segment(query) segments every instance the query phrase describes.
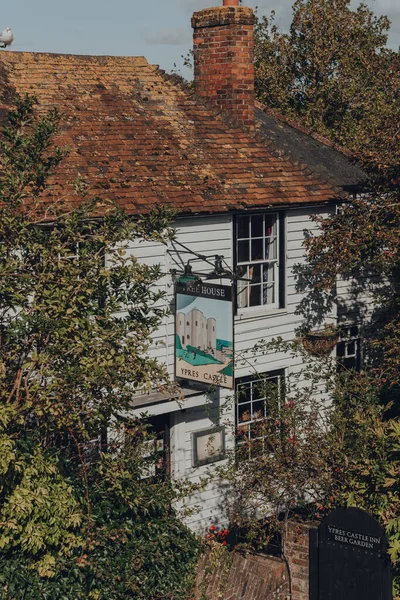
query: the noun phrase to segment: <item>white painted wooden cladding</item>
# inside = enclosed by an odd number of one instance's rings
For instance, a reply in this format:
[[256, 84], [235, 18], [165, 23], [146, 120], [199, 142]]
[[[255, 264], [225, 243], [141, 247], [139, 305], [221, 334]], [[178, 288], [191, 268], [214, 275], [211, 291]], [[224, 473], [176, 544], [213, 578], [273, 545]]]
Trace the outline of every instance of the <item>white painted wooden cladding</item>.
[[[253, 369], [260, 373], [285, 368], [290, 371], [300, 366], [300, 358], [294, 359], [286, 356], [281, 353], [266, 356], [261, 353], [254, 355], [247, 351], [261, 340], [269, 341], [279, 336], [288, 341], [294, 338], [302, 322], [302, 316], [294, 313], [304, 295], [297, 291], [295, 275], [293, 269], [296, 264], [305, 264], [304, 231], [317, 232], [317, 226], [310, 217], [315, 214], [328, 214], [330, 209], [318, 207], [318, 208], [304, 208], [287, 210], [286, 219], [286, 246], [285, 251], [286, 267], [285, 272], [286, 294], [286, 304], [284, 309], [262, 313], [259, 309], [255, 309], [255, 318], [251, 318], [251, 311], [236, 318], [235, 323], [235, 354], [239, 355], [235, 370], [235, 377], [240, 377], [251, 374]], [[240, 354], [245, 354], [246, 362], [240, 361]]]
[[[293, 269], [294, 265], [304, 263], [305, 259], [303, 244], [305, 230], [316, 231], [316, 226], [311, 219], [312, 214], [328, 214], [328, 208], [294, 208], [286, 212], [286, 248], [285, 252], [286, 268], [286, 309], [272, 310], [258, 306], [252, 311], [240, 314], [235, 319], [235, 350], [240, 352], [251, 347], [261, 339], [269, 340], [280, 335], [285, 339], [293, 339], [296, 329], [301, 323], [301, 316], [294, 313], [303, 295], [297, 291]], [[179, 253], [167, 252], [167, 247], [157, 243], [136, 240], [129, 249], [139, 260], [151, 265], [160, 264], [164, 275], [157, 285], [168, 293], [164, 301], [171, 311], [160, 328], [153, 336], [154, 342], [151, 348], [151, 355], [167, 363], [169, 374], [173, 376], [174, 356], [174, 290], [170, 269], [176, 268], [181, 273], [186, 262], [194, 257], [176, 244], [169, 245], [168, 250], [177, 249]], [[233, 252], [233, 224], [231, 215], [198, 216], [176, 220], [177, 240], [196, 253], [209, 256], [212, 262], [215, 254], [223, 255], [228, 265], [232, 268]], [[210, 272], [212, 268], [206, 261], [191, 261], [193, 270], [202, 273]], [[274, 370], [277, 362], [281, 365], [281, 357], [270, 358], [259, 363], [260, 367]], [[239, 365], [236, 375], [241, 376], [248, 373]], [[229, 283], [226, 281], [213, 281], [217, 283]]]
[[[138, 260], [150, 265], [160, 264], [164, 275], [158, 283], [157, 288], [167, 291], [167, 296], [163, 301], [164, 305], [170, 309], [171, 314], [165, 318], [161, 327], [153, 336], [153, 344], [150, 350], [150, 355], [165, 363], [172, 378], [174, 374], [174, 354], [175, 344], [174, 333], [175, 329], [174, 320], [174, 286], [170, 270], [175, 268], [180, 274], [189, 259], [195, 258], [193, 254], [186, 253], [184, 249], [177, 244], [172, 243], [167, 246], [159, 243], [135, 240], [130, 246], [127, 252], [131, 252]], [[222, 255], [232, 269], [232, 219], [231, 215], [204, 217], [199, 216], [187, 218], [177, 219], [175, 223], [177, 241], [183, 244], [198, 254], [209, 256], [212, 263], [216, 254]], [[212, 271], [212, 266], [201, 260], [191, 261], [193, 270], [202, 273], [208, 273]], [[213, 280], [213, 283], [222, 283], [227, 284], [227, 280]]]
[[[316, 231], [316, 226], [310, 218], [315, 213], [328, 213], [329, 208], [300, 208], [287, 211], [286, 220], [285, 274], [286, 304], [284, 309], [274, 310], [260, 307], [235, 316], [235, 352], [240, 355], [262, 339], [267, 341], [279, 336], [287, 340], [292, 339], [303, 318], [295, 312], [302, 295], [297, 291], [293, 265], [306, 262], [303, 244], [305, 230]], [[204, 405], [171, 412], [171, 470], [174, 477], [186, 477], [194, 482], [206, 474], [210, 467], [192, 467], [192, 433], [220, 423], [226, 425], [226, 449], [233, 448], [234, 403], [230, 403], [225, 415], [219, 420], [219, 411], [224, 399], [230, 394], [229, 390], [219, 390], [219, 399], [211, 405], [204, 395]], [[164, 275], [157, 285], [168, 293], [165, 301], [171, 312], [154, 336], [154, 342], [151, 348], [151, 355], [166, 363], [172, 378], [174, 371], [174, 289], [170, 269], [176, 268], [181, 273], [185, 264], [193, 255], [183, 252], [183, 247], [175, 246], [179, 253], [168, 253], [166, 247], [160, 244], [135, 241], [129, 250], [140, 260], [148, 264], [161, 264]], [[213, 259], [214, 255], [223, 255], [228, 265], [232, 268], [234, 242], [233, 237], [233, 215], [218, 216], [177, 219], [176, 224], [177, 240], [195, 252], [209, 256]], [[224, 490], [219, 481], [210, 481], [203, 491], [193, 495], [185, 501], [185, 508], [198, 509], [185, 519], [197, 533], [205, 534], [211, 522], [226, 526]], [[239, 377], [251, 374], [255, 371], [259, 373], [282, 369], [288, 374], [298, 371], [301, 367], [301, 359], [293, 359], [281, 353], [270, 355], [247, 356], [245, 362], [237, 360], [235, 376]], [[212, 266], [202, 261], [191, 261], [193, 270], [202, 273], [211, 272]], [[151, 407], [146, 406], [146, 411], [151, 415]], [[214, 283], [229, 283], [225, 280]]]
[[337, 285], [338, 321], [344, 323], [360, 323], [369, 319], [374, 308], [372, 289], [368, 287], [366, 282], [361, 287], [354, 281], [345, 280], [339, 277], [337, 281]]
[[[213, 470], [215, 465], [211, 465], [193, 468], [192, 458], [192, 433], [221, 424], [225, 425], [225, 435], [226, 452], [232, 450], [234, 446], [233, 425], [234, 412], [233, 407], [233, 394], [228, 390], [220, 390], [215, 397], [205, 398], [204, 405], [191, 410], [185, 410], [174, 413], [174, 421], [171, 429], [172, 463], [172, 474], [176, 477], [186, 477], [191, 483], [198, 483], [201, 478], [207, 478], [208, 473]], [[185, 500], [184, 504], [179, 507], [184, 519], [193, 530], [202, 535], [207, 532], [210, 524], [215, 523], [225, 527], [227, 523], [225, 489], [220, 481], [212, 478], [207, 484], [203, 490], [193, 494]], [[220, 412], [221, 405], [225, 403], [228, 397], [232, 398], [224, 414]], [[221, 466], [225, 461], [219, 461], [216, 465]]]

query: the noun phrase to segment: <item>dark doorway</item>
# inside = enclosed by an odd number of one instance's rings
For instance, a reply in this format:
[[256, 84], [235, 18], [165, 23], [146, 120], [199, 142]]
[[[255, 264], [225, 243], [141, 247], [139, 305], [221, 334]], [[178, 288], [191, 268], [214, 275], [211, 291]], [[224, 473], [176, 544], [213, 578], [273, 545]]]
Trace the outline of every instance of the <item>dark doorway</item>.
[[387, 554], [387, 539], [383, 529], [375, 519], [363, 510], [351, 507], [334, 511], [323, 520], [318, 528], [310, 531], [310, 600], [392, 600], [392, 585], [390, 563]]
[[152, 458], [152, 464], [150, 470], [151, 475], [158, 478], [166, 476], [170, 474], [170, 415], [168, 414], [157, 415], [157, 416], [148, 417], [144, 420], [148, 425], [149, 439], [147, 443], [147, 446], [149, 454]]

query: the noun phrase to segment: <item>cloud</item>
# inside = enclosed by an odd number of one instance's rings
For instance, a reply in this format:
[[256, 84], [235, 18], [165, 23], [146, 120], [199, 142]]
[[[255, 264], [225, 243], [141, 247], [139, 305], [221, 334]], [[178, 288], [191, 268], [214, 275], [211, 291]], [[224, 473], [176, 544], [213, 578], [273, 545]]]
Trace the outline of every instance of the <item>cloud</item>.
[[143, 31], [142, 35], [144, 43], [151, 45], [177, 45], [177, 46], [188, 43], [191, 40], [190, 33], [187, 29], [178, 27], [180, 28], [168, 28], [160, 29], [156, 31]]

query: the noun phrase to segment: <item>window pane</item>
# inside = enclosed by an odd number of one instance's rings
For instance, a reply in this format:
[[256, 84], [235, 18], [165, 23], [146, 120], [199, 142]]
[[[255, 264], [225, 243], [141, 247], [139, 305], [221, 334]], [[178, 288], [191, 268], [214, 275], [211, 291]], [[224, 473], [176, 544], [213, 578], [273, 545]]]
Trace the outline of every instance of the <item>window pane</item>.
[[250, 306], [257, 306], [261, 304], [261, 285], [251, 285], [250, 288]]
[[276, 392], [277, 389], [279, 392], [280, 387], [280, 383], [281, 379], [280, 376], [274, 376], [268, 378], [267, 383], [270, 389]]
[[238, 386], [237, 393], [237, 399], [239, 404], [246, 402], [249, 402], [251, 398], [251, 386], [250, 382], [245, 384], [240, 384], [242, 385]]
[[249, 260], [249, 242], [247, 241], [239, 241], [238, 244], [238, 261], [239, 263], [244, 262], [248, 262]]
[[276, 235], [276, 219], [275, 215], [266, 215], [265, 218], [265, 235], [268, 236], [272, 235]]
[[260, 399], [265, 397], [265, 384], [264, 380], [260, 380], [252, 383], [252, 392], [253, 400], [255, 400]]
[[277, 257], [277, 239], [275, 238], [266, 238], [265, 241], [265, 259], [276, 259]]
[[249, 238], [249, 217], [239, 217], [238, 220], [238, 238]]
[[239, 285], [240, 282], [238, 282], [238, 293], [237, 297], [238, 307], [241, 308], [245, 308], [249, 306], [249, 290], [247, 285]]
[[337, 343], [336, 350], [336, 355], [338, 359], [338, 363], [337, 368], [339, 372], [343, 370], [343, 368], [354, 369], [360, 370], [361, 366], [361, 344], [359, 336], [359, 330], [357, 325], [344, 325], [341, 329], [341, 341]]
[[354, 356], [356, 353], [356, 344], [355, 340], [352, 341], [347, 343], [347, 356]]
[[273, 304], [275, 301], [275, 296], [274, 285], [272, 282], [271, 284], [265, 285], [263, 287], [263, 304]]
[[249, 275], [251, 279], [251, 283], [261, 283], [261, 266], [263, 265], [257, 264], [249, 267]]
[[248, 279], [248, 268], [245, 266], [239, 266], [238, 269], [237, 292], [237, 300], [239, 308], [245, 308], [249, 306], [249, 296], [248, 281], [239, 278]]
[[346, 358], [343, 360], [343, 364], [346, 369], [356, 369], [356, 358], [354, 357], [350, 357], [352, 358]]
[[262, 419], [265, 415], [265, 401], [263, 400], [258, 400], [260, 401], [253, 402], [253, 414], [252, 416], [253, 420]]
[[252, 261], [263, 260], [263, 240], [261, 239], [251, 240], [251, 259]]
[[267, 283], [270, 284], [274, 282], [274, 264], [264, 264], [263, 267], [263, 283]]
[[251, 219], [251, 236], [252, 238], [259, 237], [263, 237], [264, 233], [263, 228], [263, 216], [261, 215], [256, 215], [258, 216], [253, 216]]
[[336, 349], [337, 357], [344, 357], [345, 353], [345, 342], [339, 342]]
[[247, 422], [251, 420], [251, 405], [249, 402], [248, 404], [240, 405], [238, 408], [238, 419], [239, 423], [246, 422]]
[[250, 431], [250, 439], [254, 440], [258, 438], [262, 435], [263, 431], [262, 430], [262, 425], [258, 422], [259, 423], [255, 422], [256, 423], [252, 423], [249, 427]]

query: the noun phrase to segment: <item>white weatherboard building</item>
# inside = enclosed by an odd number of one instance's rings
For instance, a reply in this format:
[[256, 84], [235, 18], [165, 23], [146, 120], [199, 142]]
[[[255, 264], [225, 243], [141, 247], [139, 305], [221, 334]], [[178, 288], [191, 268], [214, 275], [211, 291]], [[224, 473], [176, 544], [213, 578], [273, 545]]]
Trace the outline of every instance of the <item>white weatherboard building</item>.
[[[262, 416], [253, 411], [252, 399], [246, 397], [247, 405], [242, 407], [235, 405], [234, 391], [221, 388], [212, 391], [210, 396], [206, 386], [202, 392], [199, 385], [181, 380], [186, 397], [182, 407], [175, 401], [150, 395], [134, 399], [135, 413], [139, 415], [145, 411], [158, 417], [157, 426], [167, 432], [166, 443], [169, 447], [171, 474], [177, 477], [187, 477], [195, 481], [206, 475], [209, 465], [195, 466], [193, 457], [196, 434], [221, 424], [225, 425], [225, 449], [233, 448], [235, 437], [232, 432], [240, 423], [241, 429]], [[282, 279], [275, 282], [277, 295], [282, 288], [281, 306], [271, 307], [266, 303], [237, 309], [234, 319], [234, 347], [237, 354], [251, 348], [262, 339], [267, 341], [279, 336], [286, 340], [292, 340], [303, 319], [296, 312], [301, 297], [296, 288], [296, 280], [293, 270], [295, 266], [305, 262], [303, 243], [305, 229], [312, 230], [314, 226], [312, 216], [316, 214], [327, 214], [331, 208], [305, 206], [272, 213], [282, 221], [285, 238], [281, 240], [282, 252], [280, 256], [279, 269]], [[175, 223], [178, 240], [199, 254], [207, 254], [212, 239], [212, 253], [223, 255], [231, 270], [235, 269], [234, 257], [238, 242], [235, 234], [238, 216], [234, 215], [215, 216], [177, 219]], [[209, 485], [205, 491], [191, 497], [186, 504], [197, 508], [188, 521], [196, 530], [203, 533], [211, 522], [226, 524], [220, 486], [216, 482]], [[255, 370], [263, 375], [270, 374], [272, 378], [284, 377], [301, 369], [302, 363], [284, 354], [266, 355], [259, 354], [254, 365], [237, 363], [234, 374], [236, 386], [250, 376], [254, 377]], [[174, 355], [175, 316], [172, 312], [154, 339], [153, 355], [167, 363], [170, 376], [174, 377]], [[176, 255], [159, 244], [140, 243], [131, 248], [134, 255], [149, 263], [161, 263], [165, 274], [177, 266]], [[160, 284], [168, 291], [167, 304], [174, 302], [174, 284], [170, 275], [165, 275]], [[199, 263], [197, 270], [209, 273], [209, 265]], [[226, 404], [228, 409], [221, 418], [220, 408]], [[250, 227], [253, 218], [260, 218], [259, 214], [247, 217]], [[331, 321], [336, 321], [336, 313], [330, 315]], [[214, 281], [226, 285], [226, 279]]]
[[[179, 336], [183, 347], [190, 345], [203, 350], [216, 347], [216, 322], [198, 310], [188, 315], [180, 312], [175, 326], [174, 282], [195, 257], [195, 271], [214, 284], [233, 285], [235, 355], [251, 348], [261, 339], [293, 339], [303, 319], [296, 311], [303, 296], [298, 287], [296, 265], [305, 264], [304, 231], [315, 231], [314, 215], [327, 215], [350, 194], [356, 193], [364, 174], [339, 152], [277, 116], [256, 106], [254, 97], [253, 38], [254, 15], [249, 8], [236, 5], [206, 9], [194, 15], [195, 63], [195, 93], [140, 57], [86, 57], [8, 52], [0, 56], [0, 76], [4, 107], [8, 100], [7, 91], [35, 93], [44, 108], [57, 105], [65, 117], [60, 134], [62, 145], [73, 148], [56, 178], [55, 189], [73, 197], [72, 181], [78, 172], [87, 177], [94, 193], [111, 198], [133, 216], [161, 203], [175, 211], [176, 241], [168, 247], [152, 241], [132, 241], [129, 251], [141, 262], [161, 265], [164, 274], [158, 285], [167, 293], [165, 301], [171, 312], [154, 336], [151, 354], [166, 365], [171, 378], [175, 377], [175, 335]], [[211, 457], [217, 464], [224, 460], [224, 450], [234, 447], [236, 426], [246, 427], [260, 417], [260, 404], [253, 403], [251, 384], [244, 399], [235, 400], [233, 390], [202, 385], [179, 378], [185, 400], [181, 403], [158, 392], [132, 397], [132, 414], [147, 413], [165, 448], [171, 475], [197, 481], [209, 467], [204, 452], [213, 434], [219, 449]], [[256, 373], [278, 380], [301, 369], [300, 360], [278, 353], [255, 356], [257, 362], [236, 362], [234, 373], [235, 388]], [[223, 490], [217, 482], [211, 482], [204, 491], [188, 499], [187, 505], [199, 508], [187, 519], [191, 527], [202, 534], [212, 522], [225, 525]], [[341, 341], [340, 353], [349, 361], [358, 361], [359, 346], [357, 329], [360, 317], [349, 311], [338, 314], [335, 305], [328, 319], [333, 323], [339, 318], [348, 324], [349, 338]], [[226, 277], [210, 276], [213, 264], [222, 257], [225, 270], [240, 277], [232, 282]], [[337, 287], [345, 305], [351, 302], [349, 287], [343, 281]]]

